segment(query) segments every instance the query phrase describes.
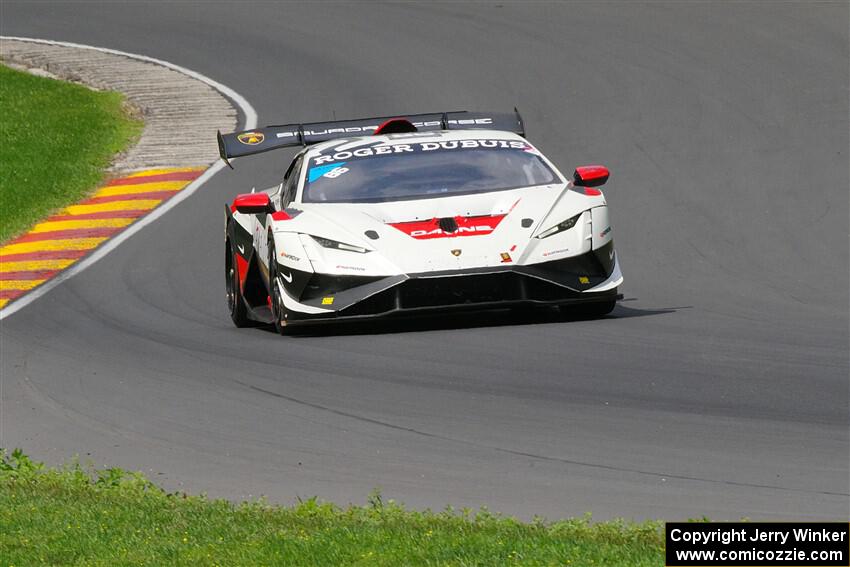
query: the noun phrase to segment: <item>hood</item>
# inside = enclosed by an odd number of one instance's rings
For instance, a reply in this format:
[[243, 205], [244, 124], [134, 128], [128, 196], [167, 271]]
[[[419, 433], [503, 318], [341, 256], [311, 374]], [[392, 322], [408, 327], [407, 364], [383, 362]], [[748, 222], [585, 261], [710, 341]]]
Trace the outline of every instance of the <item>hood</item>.
[[[594, 206], [605, 205], [602, 195], [589, 196], [567, 183], [451, 197], [375, 203], [293, 204], [297, 212], [288, 220], [274, 223], [274, 232], [299, 233], [307, 255], [317, 273], [358, 273], [364, 275], [388, 275], [486, 267], [515, 263], [522, 264], [532, 259], [541, 240], [532, 237], [539, 232]], [[324, 248], [306, 234], [364, 248], [370, 252], [362, 253]], [[573, 249], [583, 248], [584, 232], [576, 231]]]

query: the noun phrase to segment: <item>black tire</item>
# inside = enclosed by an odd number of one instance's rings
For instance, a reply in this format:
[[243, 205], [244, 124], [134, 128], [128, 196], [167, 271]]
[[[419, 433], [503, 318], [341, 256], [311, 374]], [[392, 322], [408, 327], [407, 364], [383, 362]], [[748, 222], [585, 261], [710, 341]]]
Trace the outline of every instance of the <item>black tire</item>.
[[243, 328], [252, 326], [252, 321], [248, 318], [247, 309], [240, 289], [239, 276], [236, 267], [237, 263], [235, 253], [229, 239], [226, 244], [225, 272], [226, 282], [226, 298], [229, 312], [234, 325], [239, 328]]
[[269, 251], [269, 287], [270, 305], [274, 321], [275, 330], [282, 335], [286, 335], [288, 330], [287, 324], [288, 312], [283, 304], [278, 288], [278, 278], [276, 256], [273, 239], [270, 234], [268, 249]]
[[560, 311], [564, 316], [575, 319], [594, 319], [603, 317], [611, 313], [616, 305], [616, 300], [610, 300], [584, 304], [572, 305], [565, 305], [560, 307]]

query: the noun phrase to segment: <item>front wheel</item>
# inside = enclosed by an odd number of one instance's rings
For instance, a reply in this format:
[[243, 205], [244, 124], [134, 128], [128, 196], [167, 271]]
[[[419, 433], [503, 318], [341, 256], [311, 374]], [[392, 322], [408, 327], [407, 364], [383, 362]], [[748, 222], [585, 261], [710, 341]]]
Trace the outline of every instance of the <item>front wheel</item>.
[[287, 334], [288, 311], [284, 305], [280, 290], [274, 242], [272, 238], [268, 245], [269, 253], [269, 285], [270, 289], [269, 293], [270, 303], [275, 329], [279, 334], [283, 335]]
[[249, 319], [247, 313], [247, 308], [242, 297], [241, 289], [237, 267], [236, 253], [228, 239], [226, 246], [225, 270], [226, 282], [226, 298], [229, 312], [234, 325], [239, 328], [249, 327], [253, 324]]

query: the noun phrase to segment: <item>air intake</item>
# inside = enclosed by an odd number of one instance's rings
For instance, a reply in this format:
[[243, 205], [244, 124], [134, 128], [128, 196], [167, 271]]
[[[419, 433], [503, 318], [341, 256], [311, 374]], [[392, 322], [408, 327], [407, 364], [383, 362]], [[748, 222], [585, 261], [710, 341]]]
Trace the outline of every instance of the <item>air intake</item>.
[[446, 233], [455, 233], [458, 229], [458, 225], [456, 220], [452, 217], [447, 217], [439, 219], [439, 227]]

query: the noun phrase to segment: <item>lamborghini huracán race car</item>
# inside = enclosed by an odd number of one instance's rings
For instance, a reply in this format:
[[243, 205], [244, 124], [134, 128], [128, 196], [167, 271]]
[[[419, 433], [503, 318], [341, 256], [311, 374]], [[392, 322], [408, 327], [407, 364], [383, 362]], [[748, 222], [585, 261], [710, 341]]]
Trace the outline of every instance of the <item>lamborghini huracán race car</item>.
[[271, 323], [282, 333], [288, 325], [389, 316], [434, 310], [479, 309], [530, 306], [556, 306], [590, 315], [607, 315], [614, 307], [623, 279], [614, 247], [605, 196], [596, 188], [608, 180], [608, 169], [597, 165], [579, 167], [569, 180], [524, 137], [524, 125], [518, 112], [507, 114], [454, 112], [268, 127], [219, 136], [220, 154], [226, 160], [288, 146], [304, 146], [290, 164], [280, 185], [261, 191], [238, 195], [226, 209], [225, 271], [228, 308], [236, 326], [245, 326], [253, 321]]

